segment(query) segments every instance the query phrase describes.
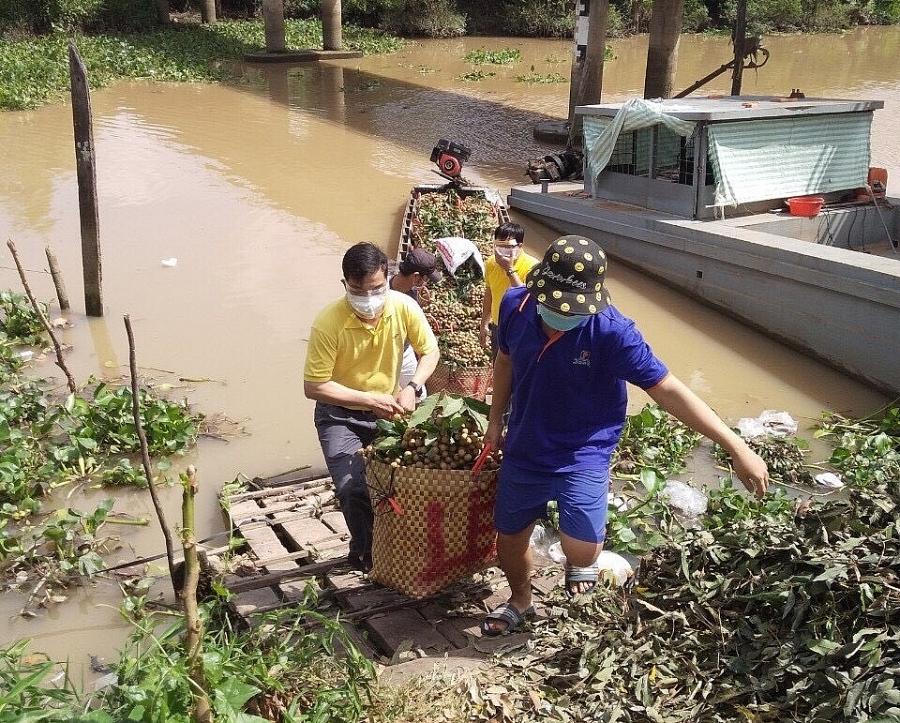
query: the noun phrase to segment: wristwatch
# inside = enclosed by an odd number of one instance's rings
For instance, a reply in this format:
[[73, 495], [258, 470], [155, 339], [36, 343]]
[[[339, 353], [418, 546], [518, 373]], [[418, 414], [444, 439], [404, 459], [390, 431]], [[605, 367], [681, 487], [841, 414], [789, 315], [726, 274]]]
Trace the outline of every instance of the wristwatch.
[[420, 394], [423, 388], [423, 385], [417, 384], [412, 380], [407, 383], [407, 386], [412, 387], [416, 395]]

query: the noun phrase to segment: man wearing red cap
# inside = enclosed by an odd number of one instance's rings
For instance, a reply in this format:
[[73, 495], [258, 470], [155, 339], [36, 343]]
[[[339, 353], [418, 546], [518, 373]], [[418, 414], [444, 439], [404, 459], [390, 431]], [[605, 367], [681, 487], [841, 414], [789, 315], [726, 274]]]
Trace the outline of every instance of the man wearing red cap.
[[[529, 540], [536, 520], [544, 516], [548, 500], [558, 502], [562, 549], [567, 559], [565, 588], [570, 595], [588, 592], [597, 584], [598, 572], [595, 564], [605, 537], [610, 462], [626, 420], [626, 381], [644, 389], [652, 399], [688, 426], [723, 446], [731, 454], [735, 471], [748, 490], [763, 497], [769, 484], [766, 464], [714, 412], [659, 361], [632, 322], [611, 305], [605, 287], [606, 255], [595, 242], [575, 234], [555, 240], [521, 287], [508, 290], [501, 304], [491, 412], [485, 442], [504, 449], [495, 509], [499, 561], [512, 589], [511, 599], [486, 616], [481, 629], [486, 636], [515, 630], [532, 611], [531, 601]], [[510, 404], [511, 412], [504, 441], [503, 416]]]

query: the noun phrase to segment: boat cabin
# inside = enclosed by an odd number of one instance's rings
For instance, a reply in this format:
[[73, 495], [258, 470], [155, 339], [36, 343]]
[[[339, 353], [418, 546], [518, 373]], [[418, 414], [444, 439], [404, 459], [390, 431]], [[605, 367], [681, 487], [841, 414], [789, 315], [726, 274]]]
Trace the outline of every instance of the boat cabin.
[[741, 96], [673, 99], [651, 102], [635, 99], [626, 102], [581, 106], [575, 110], [584, 120], [585, 189], [593, 198], [626, 203], [691, 219], [710, 219], [718, 216], [760, 213], [782, 207], [786, 197], [817, 195], [832, 203], [852, 196], [867, 183], [870, 161], [870, 129], [874, 110], [884, 107], [881, 101]]

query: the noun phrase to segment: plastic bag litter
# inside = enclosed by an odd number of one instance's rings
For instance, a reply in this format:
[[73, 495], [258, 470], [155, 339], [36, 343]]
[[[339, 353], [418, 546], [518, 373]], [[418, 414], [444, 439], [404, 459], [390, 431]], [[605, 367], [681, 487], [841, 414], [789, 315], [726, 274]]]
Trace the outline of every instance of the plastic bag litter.
[[667, 499], [669, 505], [689, 516], [698, 516], [706, 513], [708, 503], [708, 497], [698, 490], [683, 482], [676, 480], [668, 480], [660, 495]]
[[560, 564], [565, 561], [565, 556], [562, 550], [561, 542], [557, 541], [549, 546], [547, 550], [547, 556], [554, 562]]
[[480, 270], [483, 278], [485, 270], [484, 262], [480, 252], [475, 244], [470, 240], [460, 237], [445, 237], [434, 240], [438, 253], [448, 271], [452, 276], [468, 259], [473, 258]]
[[763, 436], [785, 437], [794, 435], [798, 430], [798, 423], [785, 411], [765, 410], [756, 418], [743, 418], [738, 421], [737, 427], [742, 437], [748, 439]]
[[826, 472], [818, 474], [814, 478], [817, 485], [833, 489], [838, 489], [844, 487], [845, 484], [840, 476], [832, 472]]
[[630, 577], [634, 576], [634, 570], [631, 564], [625, 558], [618, 554], [604, 549], [597, 558], [596, 565], [599, 569], [600, 579], [615, 583], [618, 587], [624, 585]]
[[530, 546], [536, 551], [546, 557], [550, 557], [549, 551], [555, 542], [558, 544], [559, 538], [558, 533], [550, 527], [546, 527], [539, 523], [535, 525], [530, 538]]
[[628, 504], [626, 499], [622, 497], [609, 495], [608, 500], [608, 508], [620, 513], [628, 512]]
[[175, 267], [177, 264], [177, 258], [173, 257], [161, 260], [161, 265], [165, 267]]

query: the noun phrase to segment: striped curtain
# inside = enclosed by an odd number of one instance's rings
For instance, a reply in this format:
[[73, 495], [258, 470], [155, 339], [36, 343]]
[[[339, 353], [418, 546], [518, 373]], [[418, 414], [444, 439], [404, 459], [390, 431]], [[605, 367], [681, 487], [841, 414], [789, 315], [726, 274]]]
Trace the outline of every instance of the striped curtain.
[[693, 122], [681, 120], [663, 112], [662, 103], [636, 98], [624, 103], [613, 118], [592, 116], [585, 116], [583, 121], [584, 144], [586, 164], [586, 182], [591, 184], [590, 193], [594, 195], [593, 185], [597, 177], [608, 164], [620, 133], [628, 132], [661, 124], [679, 136], [691, 136], [695, 126]]
[[857, 112], [844, 114], [801, 116], [795, 118], [716, 123], [708, 125], [709, 155], [716, 179], [716, 205], [721, 206], [854, 189], [866, 183], [870, 158], [870, 129], [873, 112]]

